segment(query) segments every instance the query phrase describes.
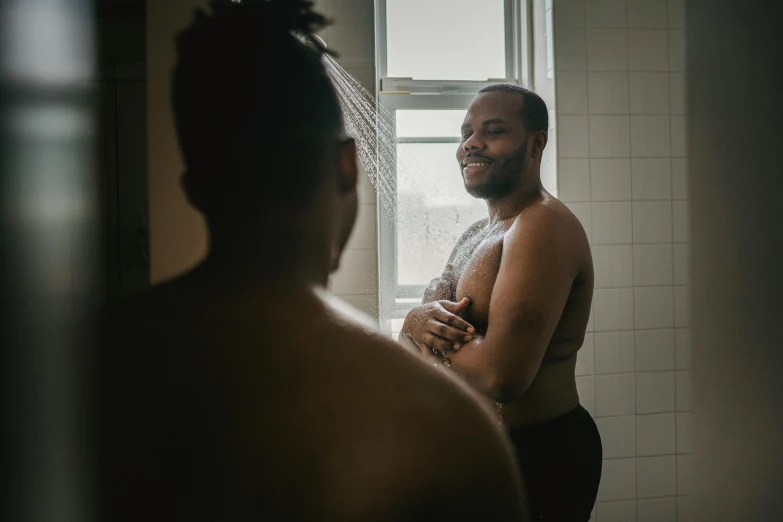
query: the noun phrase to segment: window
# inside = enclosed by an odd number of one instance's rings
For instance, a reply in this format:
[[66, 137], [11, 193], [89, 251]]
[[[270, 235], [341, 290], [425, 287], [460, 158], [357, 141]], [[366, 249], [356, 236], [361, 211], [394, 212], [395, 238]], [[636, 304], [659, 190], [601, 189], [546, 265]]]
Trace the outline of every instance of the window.
[[526, 27], [527, 0], [376, 0], [376, 44], [380, 77], [379, 103], [393, 121], [396, 153], [393, 179], [385, 183], [388, 193], [383, 196], [395, 212], [379, 211], [380, 301], [381, 327], [395, 338], [407, 312], [419, 303], [430, 280], [440, 274], [456, 241], [468, 226], [487, 215], [486, 205], [465, 192], [456, 156], [461, 124], [468, 106], [478, 91], [486, 85], [501, 82], [526, 84], [528, 61], [521, 28]]

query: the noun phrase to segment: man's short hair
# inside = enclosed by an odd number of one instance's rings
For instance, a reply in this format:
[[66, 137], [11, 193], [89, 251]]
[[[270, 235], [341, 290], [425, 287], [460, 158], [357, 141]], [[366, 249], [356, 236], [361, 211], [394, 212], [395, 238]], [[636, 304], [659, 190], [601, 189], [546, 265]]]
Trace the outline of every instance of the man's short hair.
[[526, 130], [529, 131], [548, 131], [549, 127], [549, 117], [546, 104], [540, 96], [531, 90], [512, 84], [501, 83], [490, 85], [481, 89], [478, 94], [489, 92], [506, 92], [519, 94], [523, 97], [523, 101], [521, 117]]

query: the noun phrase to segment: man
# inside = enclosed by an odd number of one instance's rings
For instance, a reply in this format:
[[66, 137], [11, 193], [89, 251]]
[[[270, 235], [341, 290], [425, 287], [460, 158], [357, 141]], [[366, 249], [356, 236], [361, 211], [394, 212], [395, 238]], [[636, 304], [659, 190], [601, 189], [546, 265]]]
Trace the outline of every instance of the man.
[[593, 270], [589, 245], [582, 227], [572, 213], [541, 186], [540, 162], [547, 141], [548, 115], [545, 103], [534, 92], [512, 85], [500, 84], [483, 88], [470, 106], [462, 127], [462, 140], [456, 155], [468, 193], [486, 200], [490, 217], [471, 226], [456, 244], [443, 275], [429, 286], [422, 305], [409, 312], [402, 329], [401, 341], [412, 341], [428, 360], [445, 365], [498, 406], [499, 413], [514, 442], [527, 486], [534, 520], [582, 522], [589, 519], [595, 501], [601, 470], [601, 443], [594, 421], [579, 403], [574, 374], [576, 355], [584, 340], [593, 291]]
[[206, 216], [211, 240], [209, 257], [193, 271], [122, 303], [110, 312], [102, 365], [98, 368], [102, 397], [100, 481], [105, 501], [102, 520], [526, 520], [522, 491], [510, 447], [488, 413], [457, 380], [401, 349], [397, 344], [351, 321], [318, 296], [348, 239], [357, 209], [355, 143], [344, 136], [339, 101], [321, 62], [321, 54], [291, 33], [310, 35], [325, 23], [306, 1], [269, 0], [243, 3], [217, 0], [179, 38], [173, 90], [175, 121], [187, 170], [182, 183], [191, 202]]

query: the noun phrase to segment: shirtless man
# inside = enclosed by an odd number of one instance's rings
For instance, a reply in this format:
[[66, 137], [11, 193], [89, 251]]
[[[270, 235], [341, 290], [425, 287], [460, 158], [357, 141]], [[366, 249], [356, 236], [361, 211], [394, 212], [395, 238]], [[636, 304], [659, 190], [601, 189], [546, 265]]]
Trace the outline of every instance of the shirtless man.
[[474, 100], [464, 120], [457, 158], [468, 193], [487, 201], [489, 217], [472, 225], [456, 244], [443, 275], [432, 282], [421, 305], [407, 314], [400, 340], [412, 343], [427, 359], [450, 368], [495, 405], [514, 442], [527, 487], [534, 520], [580, 522], [589, 520], [600, 480], [602, 452], [600, 438], [593, 420], [579, 403], [574, 374], [577, 350], [582, 346], [589, 317], [593, 288], [593, 266], [587, 238], [576, 216], [543, 188], [540, 178], [540, 160], [547, 141], [548, 117], [545, 103], [535, 93], [512, 85], [500, 84], [484, 88]]
[[161, 520], [412, 521], [419, 520], [528, 521], [512, 448], [472, 391], [450, 375], [412, 355], [392, 341], [349, 320], [314, 290], [324, 285], [350, 235], [357, 209], [355, 143], [344, 135], [339, 101], [315, 49], [300, 42], [291, 32], [310, 35], [325, 23], [304, 1], [262, 0], [244, 3], [219, 0], [178, 38], [179, 61], [174, 72], [173, 101], [176, 125], [187, 170], [182, 182], [190, 200], [207, 218], [211, 240], [208, 258], [193, 271], [123, 302], [108, 313], [106, 334], [95, 375], [99, 389], [99, 483], [104, 503], [98, 519], [117, 521]]

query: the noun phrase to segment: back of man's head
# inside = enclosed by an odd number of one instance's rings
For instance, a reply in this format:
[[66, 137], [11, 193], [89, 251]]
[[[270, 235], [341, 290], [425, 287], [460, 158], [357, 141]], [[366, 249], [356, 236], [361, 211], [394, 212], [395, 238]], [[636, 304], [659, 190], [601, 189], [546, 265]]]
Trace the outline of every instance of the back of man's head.
[[210, 2], [211, 13], [197, 10], [195, 20], [177, 39], [178, 59], [173, 77], [172, 102], [181, 151], [184, 158], [189, 195], [207, 215], [246, 202], [292, 201], [309, 198], [322, 175], [321, 161], [327, 148], [342, 132], [342, 117], [338, 98], [321, 61], [322, 49], [304, 43], [297, 34], [307, 37], [326, 25], [324, 17], [310, 10], [312, 2], [304, 0], [214, 0]]

